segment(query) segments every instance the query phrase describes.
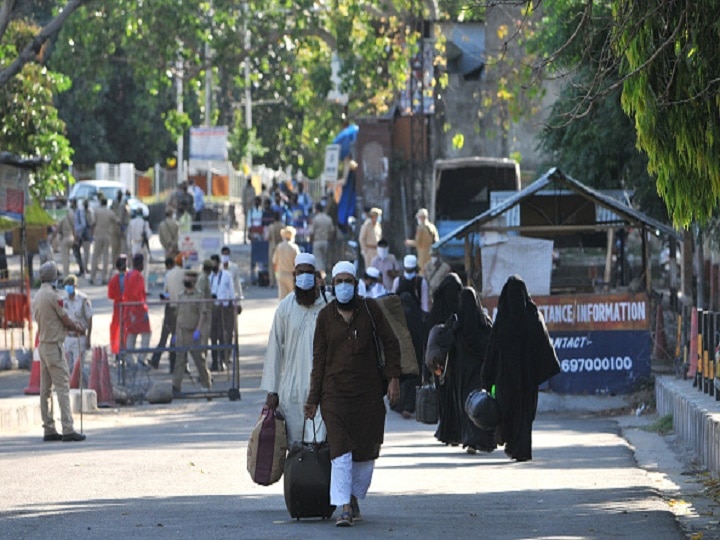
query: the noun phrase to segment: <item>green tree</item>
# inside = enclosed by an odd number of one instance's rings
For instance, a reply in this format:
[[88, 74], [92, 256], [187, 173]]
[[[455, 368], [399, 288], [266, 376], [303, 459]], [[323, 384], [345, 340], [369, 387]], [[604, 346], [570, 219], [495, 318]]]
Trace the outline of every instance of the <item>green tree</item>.
[[[64, 136], [65, 127], [53, 103], [53, 96], [68, 89], [70, 85], [69, 79], [42, 66], [37, 62], [28, 63], [15, 75], [0, 87], [0, 116], [3, 120], [0, 126], [0, 148], [20, 156], [45, 158], [49, 161], [31, 177], [30, 190], [38, 199], [64, 189], [71, 177], [68, 172], [72, 154], [68, 139]], [[12, 20], [4, 30], [0, 47], [0, 71], [17, 57], [20, 44], [39, 32], [39, 27], [19, 20]], [[38, 53], [38, 61], [43, 53], [42, 48]]]

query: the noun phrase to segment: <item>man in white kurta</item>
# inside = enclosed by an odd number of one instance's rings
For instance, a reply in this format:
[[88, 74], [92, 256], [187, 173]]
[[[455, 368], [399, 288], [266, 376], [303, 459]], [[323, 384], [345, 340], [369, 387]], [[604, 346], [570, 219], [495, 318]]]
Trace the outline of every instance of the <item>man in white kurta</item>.
[[[304, 420], [304, 406], [310, 387], [310, 378], [313, 362], [313, 340], [318, 312], [332, 299], [320, 290], [320, 278], [316, 271], [316, 262], [313, 254], [301, 253], [295, 258], [294, 290], [280, 302], [275, 314], [269, 337], [262, 376], [261, 389], [268, 392], [267, 405], [272, 408], [277, 407], [285, 419], [289, 445], [301, 441], [305, 429], [305, 441], [313, 441], [313, 422]], [[319, 412], [314, 421], [316, 441], [324, 441], [327, 433]]]

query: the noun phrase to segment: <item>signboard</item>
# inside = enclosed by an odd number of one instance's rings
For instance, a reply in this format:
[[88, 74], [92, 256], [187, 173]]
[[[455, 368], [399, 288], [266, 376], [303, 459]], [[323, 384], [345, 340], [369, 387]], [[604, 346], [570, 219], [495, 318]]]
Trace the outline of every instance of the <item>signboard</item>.
[[25, 193], [28, 183], [27, 172], [15, 166], [10, 165], [0, 164], [0, 215], [12, 218], [17, 220], [21, 220], [24, 211]]
[[338, 144], [332, 144], [326, 146], [323, 178], [325, 182], [334, 182], [338, 179], [340, 158], [339, 160], [341, 146]]
[[[625, 394], [634, 391], [638, 383], [650, 377], [650, 360], [652, 348], [652, 340], [650, 330], [650, 305], [646, 294], [620, 294], [532, 297], [545, 319], [546, 325], [560, 362], [561, 372], [549, 381], [549, 388], [561, 394]], [[482, 300], [494, 320], [496, 312], [497, 297]]]
[[200, 231], [195, 232], [180, 233], [179, 244], [179, 249], [184, 258], [184, 266], [189, 267], [196, 267], [201, 264], [203, 260], [207, 259], [214, 254], [219, 254], [223, 244], [223, 234], [219, 231], [210, 232]]
[[190, 149], [189, 158], [192, 160], [217, 161], [226, 161], [228, 158], [228, 129], [225, 125], [218, 127], [192, 127], [190, 130]]

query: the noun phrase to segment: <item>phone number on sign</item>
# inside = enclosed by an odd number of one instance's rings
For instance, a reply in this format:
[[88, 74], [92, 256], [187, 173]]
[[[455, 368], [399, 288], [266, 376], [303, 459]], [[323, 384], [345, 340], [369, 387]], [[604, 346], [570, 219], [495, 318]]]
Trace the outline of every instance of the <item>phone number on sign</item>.
[[612, 371], [632, 370], [633, 362], [630, 357], [626, 357], [581, 358], [565, 359], [560, 362], [562, 371], [574, 373], [575, 372]]

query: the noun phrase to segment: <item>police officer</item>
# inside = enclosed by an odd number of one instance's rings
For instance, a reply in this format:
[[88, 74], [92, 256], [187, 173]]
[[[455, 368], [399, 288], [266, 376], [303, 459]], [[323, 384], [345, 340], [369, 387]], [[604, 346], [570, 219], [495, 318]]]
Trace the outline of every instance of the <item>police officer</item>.
[[211, 331], [211, 318], [210, 314], [212, 294], [211, 292], [210, 277], [214, 264], [214, 262], [210, 259], [205, 259], [203, 262], [202, 270], [197, 279], [195, 288], [198, 293], [200, 298], [204, 299], [208, 310], [208, 315], [205, 319], [201, 331], [201, 338], [200, 343], [203, 345], [207, 345]]
[[100, 206], [95, 213], [94, 245], [93, 246], [93, 262], [91, 274], [90, 284], [94, 285], [99, 265], [100, 259], [102, 256], [102, 270], [100, 274], [100, 278], [103, 285], [107, 284], [108, 277], [111, 270], [108, 265], [111, 239], [114, 231], [119, 223], [119, 219], [115, 213], [107, 207], [107, 198], [101, 197], [100, 202]]
[[73, 215], [72, 205], [68, 205], [68, 211], [66, 217], [59, 222], [58, 225], [57, 233], [60, 243], [60, 249], [64, 275], [69, 275], [70, 271], [69, 267], [70, 263], [70, 253], [75, 243], [74, 228], [74, 213]]
[[112, 240], [112, 254], [113, 260], [117, 260], [120, 255], [124, 253], [128, 253], [127, 239], [126, 234], [130, 219], [130, 215], [127, 205], [127, 201], [123, 199], [123, 194], [122, 190], [118, 190], [116, 199], [114, 202], [112, 209], [116, 216], [118, 221], [114, 225]]
[[[58, 275], [55, 262], [49, 261], [41, 265], [39, 272], [41, 286], [32, 303], [34, 317], [38, 325], [39, 352], [41, 361], [40, 394], [40, 407], [43, 424], [45, 442], [56, 441], [72, 442], [85, 440], [86, 436], [74, 431], [69, 394], [69, 376], [68, 365], [64, 358], [62, 344], [65, 339], [67, 329], [82, 335], [85, 330], [79, 323], [72, 321], [67, 312], [61, 307], [60, 298], [55, 289]], [[52, 389], [54, 385], [60, 408], [63, 435], [57, 433], [52, 412]]]
[[[211, 377], [206, 364], [204, 351], [196, 348], [200, 346], [202, 331], [207, 314], [208, 304], [204, 302], [197, 302], [202, 299], [199, 293], [194, 289], [196, 272], [188, 271], [183, 282], [184, 290], [178, 297], [176, 339], [176, 345], [180, 349], [177, 353], [176, 361], [172, 380], [173, 394], [181, 393], [182, 381], [187, 364], [187, 354], [190, 353], [197, 369], [201, 385], [205, 391], [209, 390], [212, 384]], [[191, 351], [183, 350], [184, 347], [192, 347]]]
[[77, 290], [77, 278], [73, 275], [69, 275], [64, 281], [64, 289], [66, 294], [63, 300], [63, 307], [74, 322], [79, 323], [82, 327], [87, 329], [87, 333], [79, 333], [72, 331], [68, 331], [64, 342], [65, 348], [65, 353], [68, 360], [69, 371], [72, 372], [74, 367], [74, 363], [77, 358], [84, 358], [86, 352], [91, 346], [92, 321], [93, 313], [91, 302], [85, 294]]

